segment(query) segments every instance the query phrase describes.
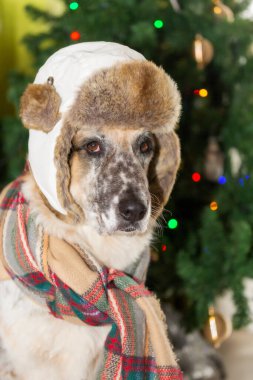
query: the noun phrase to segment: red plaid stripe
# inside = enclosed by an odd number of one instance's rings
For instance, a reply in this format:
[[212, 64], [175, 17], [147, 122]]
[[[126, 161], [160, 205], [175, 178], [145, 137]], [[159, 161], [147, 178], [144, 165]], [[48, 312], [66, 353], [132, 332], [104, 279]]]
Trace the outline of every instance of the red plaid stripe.
[[17, 206], [21, 204], [25, 204], [26, 202], [24, 197], [20, 190], [20, 187], [22, 183], [22, 179], [18, 177], [18, 179], [12, 182], [12, 183], [0, 204], [0, 208], [4, 210], [9, 210], [7, 209], [15, 210]]

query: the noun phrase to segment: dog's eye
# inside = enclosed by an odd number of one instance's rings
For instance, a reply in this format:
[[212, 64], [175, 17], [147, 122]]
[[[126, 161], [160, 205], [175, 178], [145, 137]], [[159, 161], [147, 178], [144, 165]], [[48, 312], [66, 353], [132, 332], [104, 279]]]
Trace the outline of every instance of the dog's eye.
[[94, 141], [90, 142], [86, 145], [86, 147], [87, 151], [90, 153], [97, 153], [101, 152], [101, 147], [99, 143], [100, 142]]
[[147, 139], [148, 140], [143, 141], [140, 145], [140, 151], [143, 155], [144, 154], [148, 153], [152, 151], [152, 145], [151, 141]]

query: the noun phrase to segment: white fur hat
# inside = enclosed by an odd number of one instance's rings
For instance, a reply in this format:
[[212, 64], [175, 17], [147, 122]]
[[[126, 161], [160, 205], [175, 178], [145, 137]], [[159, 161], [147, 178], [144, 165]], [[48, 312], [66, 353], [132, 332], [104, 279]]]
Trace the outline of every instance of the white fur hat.
[[176, 173], [180, 159], [179, 141], [173, 131], [179, 118], [181, 107], [180, 95], [174, 82], [162, 68], [147, 60], [139, 53], [123, 45], [105, 42], [93, 42], [73, 45], [59, 50], [48, 59], [38, 72], [33, 84], [28, 85], [21, 99], [20, 115], [25, 127], [30, 130], [28, 159], [32, 173], [41, 192], [53, 209], [75, 223], [84, 219], [85, 215], [70, 193], [71, 171], [69, 160], [74, 136], [78, 131], [89, 128], [108, 128], [117, 124], [118, 128], [148, 130], [156, 136], [156, 152], [148, 178], [151, 191], [160, 199], [161, 208], [167, 201], [175, 180]]
[[61, 132], [64, 116], [74, 102], [81, 85], [92, 75], [97, 71], [103, 69], [108, 68], [119, 62], [138, 60], [146, 60], [141, 54], [125, 46], [116, 43], [106, 42], [89, 42], [72, 45], [59, 50], [51, 56], [39, 70], [34, 81], [35, 84], [46, 84], [49, 77], [53, 77], [54, 86], [61, 99], [60, 112], [61, 118], [50, 132], [47, 133], [40, 130], [30, 129], [29, 133], [29, 148], [28, 159], [32, 173], [41, 191], [47, 199], [50, 205], [57, 211], [65, 215], [68, 213], [62, 206], [58, 198], [56, 182], [56, 169], [54, 159], [54, 152], [57, 138]]

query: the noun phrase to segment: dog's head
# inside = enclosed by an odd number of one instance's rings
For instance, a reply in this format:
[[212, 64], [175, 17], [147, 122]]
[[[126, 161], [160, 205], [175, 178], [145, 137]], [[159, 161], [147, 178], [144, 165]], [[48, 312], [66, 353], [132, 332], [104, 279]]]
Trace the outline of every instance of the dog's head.
[[[51, 78], [48, 83], [29, 85], [21, 100], [21, 117], [25, 126], [31, 129], [39, 129], [40, 136], [53, 134], [61, 119], [60, 132], [56, 135], [53, 149], [57, 196], [62, 209], [66, 211], [68, 219], [80, 223], [86, 220], [100, 233], [137, 233], [146, 231], [150, 221], [158, 217], [172, 190], [180, 160], [180, 152], [178, 138], [173, 130], [178, 119], [180, 111], [180, 97], [175, 84], [167, 74], [153, 63], [143, 60], [136, 60], [128, 62], [118, 62], [110, 67], [97, 71], [81, 84], [71, 105], [64, 114], [60, 115], [61, 96], [54, 87]], [[39, 187], [53, 208], [57, 209], [44, 189]]]

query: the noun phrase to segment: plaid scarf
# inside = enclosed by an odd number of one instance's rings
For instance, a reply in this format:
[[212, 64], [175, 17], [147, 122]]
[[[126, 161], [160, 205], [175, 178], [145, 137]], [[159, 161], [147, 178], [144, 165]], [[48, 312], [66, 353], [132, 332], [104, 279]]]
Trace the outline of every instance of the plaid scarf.
[[76, 245], [72, 245], [63, 240], [47, 235], [41, 226], [35, 224], [35, 215], [31, 213], [27, 203], [21, 191], [22, 179], [21, 177], [8, 186], [1, 198], [0, 205], [1, 218], [0, 229], [1, 248], [0, 257], [5, 268], [11, 278], [30, 296], [47, 307], [54, 317], [80, 324], [88, 324], [92, 326], [111, 325], [111, 329], [105, 341], [104, 354], [104, 359], [96, 379], [106, 380], [117, 379], [137, 380], [142, 379], [153, 380], [160, 379], [183, 380], [182, 373], [178, 367], [167, 337], [163, 315], [158, 302], [152, 293], [148, 291], [140, 281], [126, 273], [99, 265], [92, 255], [87, 251]]

